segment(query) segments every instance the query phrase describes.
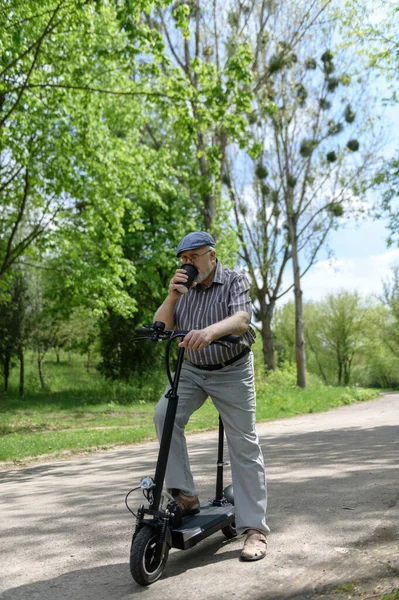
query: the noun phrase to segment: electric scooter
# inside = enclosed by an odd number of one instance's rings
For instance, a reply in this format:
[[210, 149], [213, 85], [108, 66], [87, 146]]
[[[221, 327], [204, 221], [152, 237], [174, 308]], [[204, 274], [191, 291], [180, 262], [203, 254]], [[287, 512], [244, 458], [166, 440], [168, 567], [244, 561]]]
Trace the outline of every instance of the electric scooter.
[[[170, 548], [187, 550], [220, 529], [228, 540], [236, 536], [233, 488], [231, 484], [223, 490], [223, 466], [226, 464], [223, 459], [224, 427], [219, 414], [219, 430], [216, 487], [215, 499], [200, 504], [200, 513], [182, 517], [180, 508], [173, 496], [163, 489], [165, 475], [178, 401], [178, 387], [185, 351], [183, 347], [179, 348], [175, 373], [173, 379], [170, 370], [170, 352], [172, 340], [182, 340], [189, 331], [175, 330], [165, 330], [165, 323], [156, 322], [147, 327], [136, 329], [135, 333], [139, 336], [130, 341], [149, 340], [153, 342], [166, 341], [165, 363], [171, 389], [167, 392], [168, 404], [154, 477], [146, 476], [141, 479], [139, 487], [135, 488], [128, 493], [125, 500], [127, 508], [137, 518], [130, 551], [130, 569], [132, 577], [138, 584], [145, 586], [153, 583], [161, 577], [166, 565]], [[148, 504], [147, 508], [143, 503], [136, 513], [129, 507], [128, 500], [130, 493], [141, 488]], [[236, 343], [240, 340], [239, 336], [227, 335], [212, 343], [226, 345], [225, 342]]]

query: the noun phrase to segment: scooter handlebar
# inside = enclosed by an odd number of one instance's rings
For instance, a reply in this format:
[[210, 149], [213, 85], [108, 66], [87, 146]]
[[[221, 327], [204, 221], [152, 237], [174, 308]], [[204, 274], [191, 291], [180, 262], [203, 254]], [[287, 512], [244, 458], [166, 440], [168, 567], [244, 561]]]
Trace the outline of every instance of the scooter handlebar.
[[149, 335], [153, 333], [153, 329], [149, 327], [144, 327], [142, 328], [135, 328], [135, 330], [134, 330], [136, 335]]
[[[225, 336], [224, 336], [213, 341], [212, 344], [215, 344], [221, 342], [227, 342], [235, 344], [240, 342], [241, 340], [241, 336], [233, 335], [234, 334], [230, 334]], [[170, 333], [172, 333], [173, 337], [183, 337], [188, 334], [191, 330], [174, 330]]]
[[228, 342], [234, 344], [239, 343], [241, 339], [241, 336], [231, 334], [222, 337], [214, 341], [221, 341]]
[[[171, 337], [183, 337], [189, 333], [189, 330], [165, 330], [161, 332], [161, 334], [163, 339], [167, 339]], [[226, 342], [235, 344], [240, 342], [241, 336], [230, 334], [220, 338], [211, 343]], [[151, 336], [154, 334], [155, 330], [154, 326], [146, 326], [148, 327], [135, 328], [135, 334], [139, 336]]]

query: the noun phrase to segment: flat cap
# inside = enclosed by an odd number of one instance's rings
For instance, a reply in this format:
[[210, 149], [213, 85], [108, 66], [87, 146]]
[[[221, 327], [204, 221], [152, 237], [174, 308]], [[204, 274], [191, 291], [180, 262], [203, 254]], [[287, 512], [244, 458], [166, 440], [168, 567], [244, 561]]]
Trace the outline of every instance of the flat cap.
[[212, 236], [205, 232], [192, 232], [185, 236], [179, 244], [176, 253], [177, 258], [182, 252], [198, 248], [202, 246], [215, 246], [215, 242]]

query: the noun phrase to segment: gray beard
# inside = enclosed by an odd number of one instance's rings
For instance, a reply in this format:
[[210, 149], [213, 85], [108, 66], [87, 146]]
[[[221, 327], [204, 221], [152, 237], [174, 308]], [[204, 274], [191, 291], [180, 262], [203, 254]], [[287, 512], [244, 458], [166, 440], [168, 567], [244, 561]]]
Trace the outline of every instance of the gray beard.
[[203, 273], [201, 272], [199, 272], [195, 279], [196, 284], [197, 283], [200, 283], [206, 279], [212, 272], [214, 268], [215, 267], [211, 267], [208, 271]]

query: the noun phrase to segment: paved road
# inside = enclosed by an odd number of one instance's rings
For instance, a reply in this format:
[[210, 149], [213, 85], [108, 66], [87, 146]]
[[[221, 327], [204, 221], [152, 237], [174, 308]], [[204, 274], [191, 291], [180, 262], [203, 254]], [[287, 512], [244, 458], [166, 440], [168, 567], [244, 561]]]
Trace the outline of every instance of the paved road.
[[[324, 413], [260, 424], [258, 428], [267, 467], [269, 487], [269, 553], [267, 559], [254, 563], [240, 563], [238, 558], [243, 538], [227, 541], [219, 532], [187, 552], [172, 550], [163, 579], [148, 588], [140, 588], [129, 576], [128, 557], [133, 522], [124, 506], [124, 495], [143, 474], [153, 474], [157, 447], [156, 443], [148, 443], [66, 461], [0, 472], [0, 598], [7, 600], [130, 600], [143, 593], [146, 599], [180, 600], [249, 598], [255, 600], [293, 598], [338, 598], [331, 591], [340, 584], [357, 581], [375, 591], [376, 582], [384, 581], [393, 586], [398, 584], [398, 519], [399, 393], [369, 402], [341, 408]], [[191, 435], [189, 442], [195, 475], [201, 499], [211, 498], [214, 480], [208, 481], [214, 469], [217, 436], [213, 433]]]

